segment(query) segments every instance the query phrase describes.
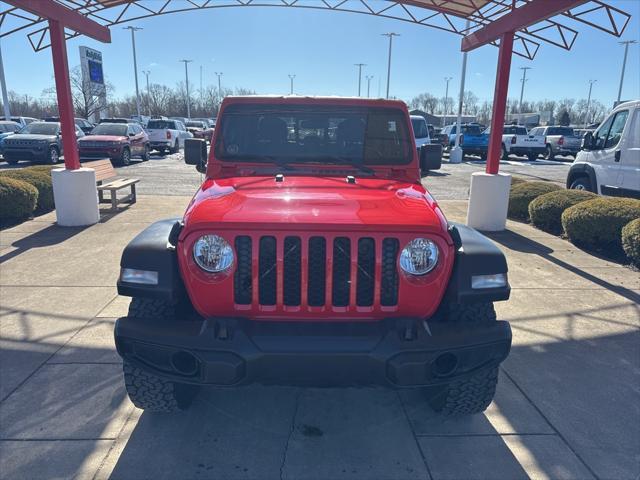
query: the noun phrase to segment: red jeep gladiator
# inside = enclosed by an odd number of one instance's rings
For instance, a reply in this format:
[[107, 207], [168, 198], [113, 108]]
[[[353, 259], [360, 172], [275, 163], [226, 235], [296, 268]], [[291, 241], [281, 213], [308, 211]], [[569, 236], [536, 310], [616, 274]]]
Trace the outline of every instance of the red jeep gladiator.
[[495, 392], [499, 364], [507, 357], [512, 342], [509, 322], [497, 321], [492, 302], [508, 299], [507, 265], [503, 253], [482, 235], [464, 225], [448, 222], [438, 205], [421, 184], [419, 161], [406, 104], [398, 101], [341, 98], [270, 97], [227, 97], [223, 102], [209, 155], [204, 140], [186, 140], [185, 161], [207, 175], [182, 218], [156, 222], [137, 236], [123, 251], [118, 292], [132, 298], [127, 317], [118, 319], [115, 329], [116, 348], [124, 361], [124, 380], [129, 397], [137, 407], [153, 411], [170, 411], [186, 408], [199, 386], [238, 387], [251, 383], [320, 386], [380, 385], [391, 388], [423, 388], [434, 409], [448, 415], [479, 413], [489, 405]]

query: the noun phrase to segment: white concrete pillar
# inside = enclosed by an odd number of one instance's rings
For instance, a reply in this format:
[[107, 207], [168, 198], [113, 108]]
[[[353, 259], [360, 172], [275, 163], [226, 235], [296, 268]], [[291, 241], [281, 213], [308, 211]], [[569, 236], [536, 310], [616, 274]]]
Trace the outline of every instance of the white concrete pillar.
[[451, 150], [449, 154], [449, 163], [454, 164], [458, 164], [462, 162], [463, 158], [463, 149], [459, 146], [454, 146]]
[[61, 226], [85, 226], [95, 224], [100, 220], [95, 170], [90, 168], [82, 168], [74, 170], [60, 168], [51, 170], [57, 222]]
[[467, 225], [473, 228], [483, 231], [500, 231], [505, 230], [507, 214], [511, 181], [511, 175], [502, 173], [494, 174], [490, 174], [483, 172], [474, 172], [471, 177], [471, 182], [469, 203], [467, 217]]

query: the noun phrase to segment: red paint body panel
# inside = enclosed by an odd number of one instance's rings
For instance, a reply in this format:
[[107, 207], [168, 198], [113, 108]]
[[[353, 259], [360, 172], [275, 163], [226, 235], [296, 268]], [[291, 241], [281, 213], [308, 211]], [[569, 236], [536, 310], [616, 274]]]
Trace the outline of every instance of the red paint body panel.
[[[274, 175], [256, 175], [254, 165], [217, 162], [212, 153], [209, 160], [207, 178], [188, 206], [177, 247], [180, 272], [195, 309], [204, 317], [244, 317], [256, 320], [329, 321], [369, 321], [392, 317], [426, 318], [434, 314], [446, 290], [453, 266], [454, 248], [448, 231], [446, 218], [437, 204], [412, 173], [417, 167], [417, 157], [410, 165], [397, 168], [372, 166], [376, 175], [362, 177], [351, 171], [336, 173], [342, 167], [334, 165], [322, 166], [312, 165], [298, 171], [286, 172], [283, 182], [275, 182], [277, 167], [273, 165]], [[233, 247], [236, 235], [252, 237], [252, 302], [248, 305], [234, 304], [234, 275], [237, 264], [223, 274], [209, 274], [200, 269], [193, 260], [193, 245], [200, 236], [209, 233], [220, 235]], [[382, 306], [380, 300], [383, 238], [397, 238], [400, 250], [415, 237], [427, 237], [437, 243], [440, 258], [437, 267], [426, 275], [417, 278], [406, 275], [396, 266], [399, 273], [398, 303], [393, 306]], [[332, 306], [331, 298], [332, 246], [334, 237], [349, 237], [351, 241], [351, 301], [347, 307]], [[312, 236], [323, 236], [327, 243], [326, 303], [321, 307], [309, 306], [307, 300], [308, 239]], [[301, 302], [299, 306], [285, 306], [282, 301], [284, 239], [288, 236], [300, 237], [302, 268]], [[277, 305], [260, 305], [258, 299], [258, 259], [259, 239], [263, 236], [274, 236], [276, 240]], [[358, 238], [372, 238], [375, 243], [374, 300], [372, 306], [357, 306], [355, 300]], [[352, 99], [260, 98], [226, 98], [218, 121], [224, 122], [224, 107], [233, 102], [278, 104], [282, 102], [316, 102], [320, 104], [390, 106], [407, 110], [403, 102]], [[346, 183], [347, 173], [356, 176], [356, 184]]]

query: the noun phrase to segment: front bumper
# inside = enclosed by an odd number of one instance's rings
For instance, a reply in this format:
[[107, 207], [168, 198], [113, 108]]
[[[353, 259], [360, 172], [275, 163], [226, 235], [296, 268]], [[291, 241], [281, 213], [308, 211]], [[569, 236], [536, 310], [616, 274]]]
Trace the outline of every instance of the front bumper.
[[49, 145], [41, 146], [37, 146], [22, 148], [13, 148], [9, 146], [5, 145], [3, 149], [3, 155], [5, 158], [21, 160], [46, 160], [48, 156], [48, 151]]
[[115, 340], [118, 353], [129, 362], [166, 379], [186, 383], [223, 386], [233, 386], [253, 383], [318, 386], [379, 385], [395, 388], [435, 385], [471, 375], [479, 370], [496, 366], [507, 357], [511, 344], [511, 330], [508, 322], [498, 321], [483, 324], [426, 322], [404, 319], [362, 323], [259, 322], [236, 319], [182, 320], [169, 321], [123, 317], [116, 322]]
[[80, 158], [118, 158], [122, 155], [123, 145], [118, 147], [83, 147], [79, 148], [79, 154]]

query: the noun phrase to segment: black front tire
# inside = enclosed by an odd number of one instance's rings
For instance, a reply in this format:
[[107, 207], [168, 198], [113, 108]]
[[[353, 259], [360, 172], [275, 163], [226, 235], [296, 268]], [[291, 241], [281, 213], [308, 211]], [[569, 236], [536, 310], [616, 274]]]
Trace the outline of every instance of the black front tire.
[[506, 149], [505, 145], [503, 143], [502, 147], [501, 152], [502, 150], [501, 159], [504, 160], [508, 160], [509, 158], [509, 154], [507, 150]]
[[194, 397], [196, 387], [195, 386], [168, 381], [148, 372], [134, 366], [124, 360], [123, 367], [125, 386], [128, 395], [133, 404], [138, 408], [151, 412], [169, 413], [187, 409]]
[[142, 161], [148, 161], [150, 158], [150, 149], [148, 145], [145, 145], [144, 150], [144, 151], [141, 157]]
[[125, 148], [122, 153], [118, 162], [118, 164], [122, 166], [126, 166], [130, 165], [131, 158], [131, 154], [128, 148]]
[[47, 163], [51, 165], [55, 165], [58, 163], [60, 155], [57, 147], [53, 146], [51, 146], [48, 151], [47, 159]]
[[589, 178], [585, 176], [582, 176], [575, 179], [570, 185], [570, 189], [583, 190], [595, 193], [595, 190]]
[[19, 161], [18, 159], [6, 158], [5, 157], [5, 161], [10, 165], [16, 165], [20, 162]]
[[454, 381], [448, 384], [430, 399], [430, 403], [433, 409], [445, 416], [459, 416], [476, 414], [485, 411], [487, 407], [491, 404], [495, 394], [498, 381], [498, 367], [493, 367], [481, 371], [465, 379]]
[[176, 140], [175, 145], [169, 149], [169, 153], [172, 154], [178, 153], [180, 151], [180, 147], [179, 142], [180, 141]]
[[555, 156], [555, 155], [551, 146], [552, 145], [547, 145], [543, 157], [546, 160], [554, 160]]
[[[139, 368], [124, 360], [123, 366], [125, 385], [129, 398], [135, 406], [146, 411], [167, 413], [187, 409], [198, 391], [197, 386], [167, 380]], [[128, 318], [153, 318], [159, 321], [177, 321], [177, 317], [186, 314], [186, 306], [179, 304], [175, 305], [171, 303], [161, 300], [133, 297], [130, 303], [128, 313]]]
[[528, 160], [532, 162], [537, 160], [538, 155], [536, 154], [529, 154], [528, 156], [527, 154]]
[[[498, 378], [498, 366], [481, 370], [466, 378], [452, 381], [440, 386], [429, 388], [427, 392], [429, 403], [434, 410], [445, 416], [457, 416], [481, 413], [489, 406], [495, 394]], [[440, 321], [463, 324], [495, 322], [497, 317], [493, 304], [489, 302], [481, 303], [462, 304], [454, 303], [445, 306], [440, 313]]]

